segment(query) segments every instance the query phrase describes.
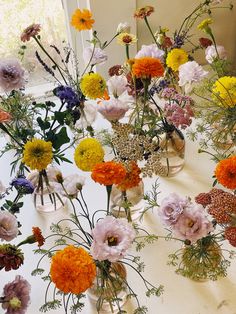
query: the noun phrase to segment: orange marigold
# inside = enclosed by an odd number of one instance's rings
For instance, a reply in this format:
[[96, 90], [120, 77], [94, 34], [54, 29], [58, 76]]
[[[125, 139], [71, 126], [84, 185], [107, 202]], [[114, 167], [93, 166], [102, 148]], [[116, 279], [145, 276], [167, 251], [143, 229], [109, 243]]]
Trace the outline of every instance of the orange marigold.
[[215, 171], [215, 175], [219, 183], [223, 185], [225, 187], [231, 189], [236, 189], [236, 156], [232, 156], [232, 157], [225, 159], [221, 160], [217, 165]]
[[159, 77], [163, 76], [164, 72], [164, 69], [162, 65], [160, 60], [156, 58], [148, 57], [141, 57], [143, 58], [135, 59], [134, 63], [132, 67], [132, 71], [133, 75], [137, 78], [146, 78]]
[[93, 168], [91, 176], [94, 181], [104, 185], [106, 186], [110, 186], [114, 184], [120, 184], [124, 179], [126, 175], [126, 171], [123, 165], [119, 163], [113, 161], [109, 161], [107, 162], [97, 164], [94, 168]]
[[71, 245], [59, 251], [52, 257], [52, 261], [50, 271], [51, 279], [55, 284], [57, 288], [65, 293], [70, 293], [79, 294], [85, 291], [92, 286], [94, 280], [96, 275], [96, 266], [91, 256], [82, 248], [77, 248]]
[[123, 191], [125, 191], [134, 187], [138, 186], [141, 180], [140, 176], [141, 171], [136, 162], [133, 161], [129, 164], [126, 175], [124, 179], [118, 186], [119, 189]]
[[45, 240], [45, 238], [43, 237], [41, 229], [38, 227], [32, 227], [33, 237], [34, 235], [35, 241], [36, 242], [37, 242], [39, 247], [40, 247], [44, 244]]
[[92, 19], [92, 13], [87, 9], [83, 9], [82, 11], [79, 9], [77, 9], [73, 14], [71, 20], [71, 25], [80, 31], [84, 30], [88, 30], [91, 29], [95, 21], [96, 20]]

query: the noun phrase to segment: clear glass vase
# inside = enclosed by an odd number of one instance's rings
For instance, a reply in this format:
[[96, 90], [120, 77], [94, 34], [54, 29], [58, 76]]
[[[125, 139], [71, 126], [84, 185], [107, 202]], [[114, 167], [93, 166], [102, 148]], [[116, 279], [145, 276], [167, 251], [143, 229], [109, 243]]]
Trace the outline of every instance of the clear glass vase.
[[229, 263], [223, 256], [221, 248], [219, 244], [213, 239], [210, 236], [197, 241], [198, 242], [194, 244], [184, 246], [182, 250], [181, 261], [177, 270], [176, 271], [177, 273], [197, 282], [204, 282], [210, 280], [216, 280], [222, 277], [225, 277], [227, 273], [226, 270], [229, 265]]
[[160, 143], [160, 150], [161, 158], [160, 163], [161, 161], [162, 167], [167, 171], [163, 171], [165, 172], [167, 177], [170, 177], [175, 175], [180, 171], [181, 171], [184, 165], [185, 161], [185, 140], [183, 135], [181, 131], [176, 128], [174, 126], [172, 130], [165, 133], [161, 136]]
[[127, 300], [126, 281], [127, 274], [125, 266], [119, 262], [115, 262], [111, 263], [107, 261], [99, 262], [99, 266], [97, 268], [97, 275], [94, 282], [92, 287], [87, 290], [87, 294], [91, 302], [96, 306], [97, 312], [102, 314], [109, 313], [119, 313]]
[[145, 206], [143, 198], [144, 196], [144, 186], [143, 181], [140, 181], [139, 185], [123, 192], [118, 188], [114, 185], [112, 186], [111, 197], [111, 203], [110, 210], [113, 216], [117, 218], [127, 218], [129, 222], [130, 221], [133, 221], [138, 220], [141, 216], [143, 212]]

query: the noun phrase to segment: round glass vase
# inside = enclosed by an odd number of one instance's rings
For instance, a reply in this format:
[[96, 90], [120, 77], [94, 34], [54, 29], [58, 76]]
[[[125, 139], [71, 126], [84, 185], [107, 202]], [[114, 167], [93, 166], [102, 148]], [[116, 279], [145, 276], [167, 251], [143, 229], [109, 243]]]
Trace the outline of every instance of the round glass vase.
[[43, 213], [47, 213], [54, 212], [61, 209], [65, 207], [66, 202], [66, 198], [56, 193], [51, 183], [49, 182], [46, 170], [41, 170], [37, 175], [37, 181], [35, 189], [33, 193], [33, 199], [34, 205], [37, 211]]
[[160, 153], [161, 157], [160, 161], [167, 177], [171, 177], [175, 175], [180, 171], [181, 171], [184, 165], [185, 161], [185, 140], [184, 136], [180, 130], [173, 126], [174, 127], [171, 126], [170, 130], [161, 135], [159, 146], [160, 146]]
[[115, 262], [103, 261], [98, 263], [97, 270], [97, 274], [94, 282], [91, 288], [87, 289], [87, 294], [90, 301], [96, 306], [97, 312], [101, 314], [110, 313], [120, 313], [123, 306], [127, 300], [126, 281], [127, 274], [125, 266], [119, 262]]
[[189, 245], [185, 245], [182, 249], [181, 261], [178, 268], [176, 272], [194, 281], [199, 282], [204, 282], [210, 280], [216, 280], [222, 277], [226, 277], [226, 270], [230, 263], [223, 257], [221, 248], [219, 244], [210, 236], [197, 241], [195, 244]]
[[144, 196], [144, 186], [143, 181], [139, 181], [141, 182], [137, 186], [127, 190], [124, 192], [122, 191], [114, 185], [112, 186], [111, 197], [110, 199], [111, 203], [110, 207], [110, 211], [114, 217], [119, 218], [127, 218], [129, 222], [130, 221], [133, 221], [138, 220], [141, 216], [143, 212], [145, 206], [143, 198]]

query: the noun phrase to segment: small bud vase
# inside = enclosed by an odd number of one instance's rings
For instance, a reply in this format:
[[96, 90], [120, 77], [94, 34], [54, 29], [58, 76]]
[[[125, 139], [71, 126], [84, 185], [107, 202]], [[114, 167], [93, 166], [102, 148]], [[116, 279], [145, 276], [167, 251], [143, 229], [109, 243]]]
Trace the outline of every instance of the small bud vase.
[[144, 186], [143, 181], [140, 181], [139, 185], [130, 189], [129, 189], [124, 192], [122, 191], [114, 185], [113, 185], [111, 193], [111, 205], [110, 207], [112, 215], [117, 218], [127, 218], [129, 222], [130, 221], [133, 221], [138, 220], [141, 216], [143, 212], [144, 208], [144, 199], [143, 201], [144, 193]]
[[173, 126], [172, 130], [168, 131], [161, 136], [160, 143], [161, 163], [163, 167], [166, 171], [162, 172], [165, 173], [167, 177], [171, 177], [175, 175], [180, 171], [181, 171], [184, 165], [185, 161], [185, 140], [183, 135], [181, 131]]
[[119, 262], [115, 262], [104, 261], [98, 262], [97, 271], [97, 275], [94, 282], [92, 287], [87, 290], [87, 294], [91, 302], [96, 306], [97, 312], [101, 314], [104, 313], [120, 313], [122, 307], [126, 301], [127, 292], [125, 288], [126, 284], [125, 285], [127, 274], [126, 269], [124, 265]]

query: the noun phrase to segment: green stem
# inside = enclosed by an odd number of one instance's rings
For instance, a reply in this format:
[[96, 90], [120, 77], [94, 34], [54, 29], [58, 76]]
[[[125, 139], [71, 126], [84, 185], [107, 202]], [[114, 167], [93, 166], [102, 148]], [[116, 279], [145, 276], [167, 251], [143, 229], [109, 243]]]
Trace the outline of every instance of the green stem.
[[151, 35], [154, 40], [155, 43], [158, 47], [158, 44], [153, 32], [148, 21], [147, 17], [145, 15], [144, 20], [149, 30]]
[[127, 59], [131, 58], [129, 56], [129, 44], [127, 44], [125, 45], [126, 51], [126, 55]]
[[106, 185], [107, 195], [107, 215], [109, 215], [109, 213], [110, 207], [109, 209], [110, 205], [110, 197], [112, 189], [112, 185], [108, 185], [107, 187]]

